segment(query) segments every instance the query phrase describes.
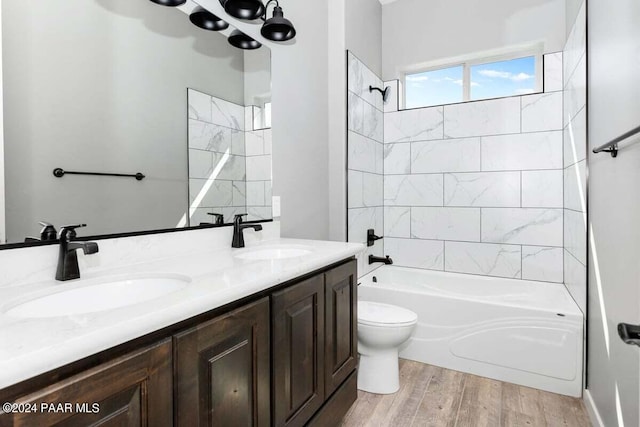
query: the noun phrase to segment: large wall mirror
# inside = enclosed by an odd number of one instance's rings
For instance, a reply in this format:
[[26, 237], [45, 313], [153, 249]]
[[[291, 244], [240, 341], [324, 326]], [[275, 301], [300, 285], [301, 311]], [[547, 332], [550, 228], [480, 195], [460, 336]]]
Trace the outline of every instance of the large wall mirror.
[[[233, 221], [233, 215], [248, 212], [250, 220], [271, 219], [271, 57], [266, 45], [256, 50], [241, 50], [227, 43], [232, 27], [220, 32], [202, 30], [191, 23], [188, 16], [197, 5], [189, 1], [179, 8], [163, 7], [147, 0], [2, 0], [2, 30], [4, 121], [4, 197], [6, 244], [41, 238], [39, 221], [59, 226], [86, 222], [87, 228], [78, 231], [82, 237], [170, 229]], [[107, 173], [142, 176], [79, 175], [71, 172]]]

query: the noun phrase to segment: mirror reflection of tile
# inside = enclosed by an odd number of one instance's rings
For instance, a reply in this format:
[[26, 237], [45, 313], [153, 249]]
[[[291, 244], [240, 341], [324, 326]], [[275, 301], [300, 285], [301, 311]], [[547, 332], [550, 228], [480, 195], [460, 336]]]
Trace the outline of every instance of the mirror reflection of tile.
[[256, 118], [261, 114], [260, 108], [253, 106], [244, 107], [189, 88], [188, 95], [189, 125], [188, 130], [189, 176], [189, 226], [213, 222], [213, 217], [209, 213], [223, 213], [225, 223], [231, 222], [235, 214], [248, 213], [248, 220], [272, 219], [271, 202], [271, 148], [272, 144], [271, 129], [255, 129]]

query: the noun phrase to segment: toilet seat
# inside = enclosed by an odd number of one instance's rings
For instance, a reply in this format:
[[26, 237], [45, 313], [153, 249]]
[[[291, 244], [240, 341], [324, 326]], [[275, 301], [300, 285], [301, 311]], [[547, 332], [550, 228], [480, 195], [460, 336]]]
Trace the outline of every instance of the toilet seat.
[[398, 327], [414, 325], [418, 318], [417, 314], [410, 310], [393, 305], [368, 301], [358, 301], [358, 323], [364, 325], [380, 327]]

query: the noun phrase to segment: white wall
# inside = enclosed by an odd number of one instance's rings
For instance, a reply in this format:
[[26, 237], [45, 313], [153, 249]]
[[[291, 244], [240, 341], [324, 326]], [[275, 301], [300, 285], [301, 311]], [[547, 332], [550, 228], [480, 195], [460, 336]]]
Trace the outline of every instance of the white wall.
[[439, 0], [401, 0], [382, 7], [382, 77], [384, 81], [399, 78], [399, 70], [413, 65], [442, 59], [466, 55], [516, 45], [526, 44], [534, 42], [544, 42], [544, 53], [554, 52], [563, 50], [566, 37], [565, 28], [565, 0], [467, 0], [461, 1]]
[[281, 3], [287, 17], [293, 21], [298, 31], [295, 42], [272, 51], [273, 127], [273, 194], [281, 197], [282, 237], [325, 239], [329, 238], [329, 114], [327, 88], [329, 87], [328, 70], [328, 2], [315, 2], [312, 8], [308, 2], [289, 0]]
[[271, 95], [271, 51], [267, 48], [260, 48], [262, 49], [244, 51], [244, 105], [260, 105], [259, 101], [263, 101]]
[[330, 84], [328, 88], [329, 106], [328, 118], [329, 132], [329, 227], [329, 239], [339, 241], [346, 241], [347, 233], [345, 213], [347, 208], [346, 199], [347, 195], [346, 168], [346, 147], [347, 143], [345, 130], [347, 125], [346, 90], [347, 80], [345, 71], [346, 67], [346, 43], [345, 0], [329, 0], [328, 73]]
[[379, 0], [348, 0], [346, 3], [345, 19], [346, 17], [346, 43], [347, 49], [353, 53], [371, 69], [377, 76], [381, 76], [382, 72], [382, 59], [381, 55], [382, 43], [382, 7]]
[[347, 66], [346, 49], [354, 53], [372, 68], [377, 75], [381, 75], [381, 40], [382, 36], [381, 17], [381, 6], [378, 0], [330, 0], [329, 5], [329, 45], [329, 86], [328, 90], [329, 100], [329, 207], [330, 230], [328, 237], [332, 240], [344, 241], [348, 238], [345, 214], [347, 207], [347, 181], [345, 172], [347, 165], [347, 139], [345, 131], [347, 127], [347, 80], [345, 70]]
[[[3, 30], [7, 228], [12, 242], [39, 232], [38, 219], [56, 223], [86, 222], [90, 225], [82, 234], [98, 234], [174, 227], [183, 215], [187, 199], [187, 86], [238, 103], [243, 103], [243, 55], [222, 36], [200, 30], [191, 24], [183, 12], [146, 1], [95, 1], [75, 0], [57, 4], [44, 0], [34, 1], [4, 0], [2, 4], [4, 21]], [[89, 170], [134, 173], [139, 171], [147, 175], [144, 181], [95, 177], [75, 177], [53, 178], [52, 171], [56, 166], [71, 170]]]
[[[621, 149], [616, 159], [607, 154], [589, 154], [589, 219], [590, 227], [588, 345], [588, 388], [596, 408], [606, 427], [640, 426], [639, 406], [640, 398], [640, 348], [623, 344], [616, 331], [618, 322], [640, 324], [640, 264], [637, 259], [640, 251], [640, 136], [635, 136], [620, 144]], [[640, 125], [640, 61], [638, 55], [640, 51], [640, 3], [636, 0], [588, 0], [588, 112], [589, 144], [592, 149]]]
[[[346, 48], [349, 40], [364, 47], [369, 36], [362, 36], [355, 32], [346, 35], [346, 29], [356, 24], [352, 20], [365, 21], [362, 31], [376, 30], [375, 17], [368, 21], [367, 14], [375, 14], [378, 6], [371, 0], [363, 16], [347, 15], [352, 0], [334, 0], [315, 4], [311, 14], [308, 3], [289, 1], [281, 4], [287, 17], [294, 22], [298, 30], [295, 43], [273, 48], [273, 156], [273, 194], [281, 197], [282, 236], [342, 240], [346, 240], [346, 223], [344, 214], [346, 210]], [[369, 52], [375, 62], [376, 50], [375, 45]]]

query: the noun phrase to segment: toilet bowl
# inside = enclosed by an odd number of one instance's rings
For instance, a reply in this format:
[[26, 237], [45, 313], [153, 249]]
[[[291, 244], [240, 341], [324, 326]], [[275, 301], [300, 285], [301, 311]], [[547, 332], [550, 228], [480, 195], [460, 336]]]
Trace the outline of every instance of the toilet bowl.
[[358, 301], [358, 350], [360, 357], [357, 380], [359, 389], [367, 392], [379, 394], [389, 394], [397, 392], [399, 388], [399, 378], [398, 351], [400, 346], [408, 340], [417, 323], [417, 314], [409, 310], [397, 306], [367, 301]]

